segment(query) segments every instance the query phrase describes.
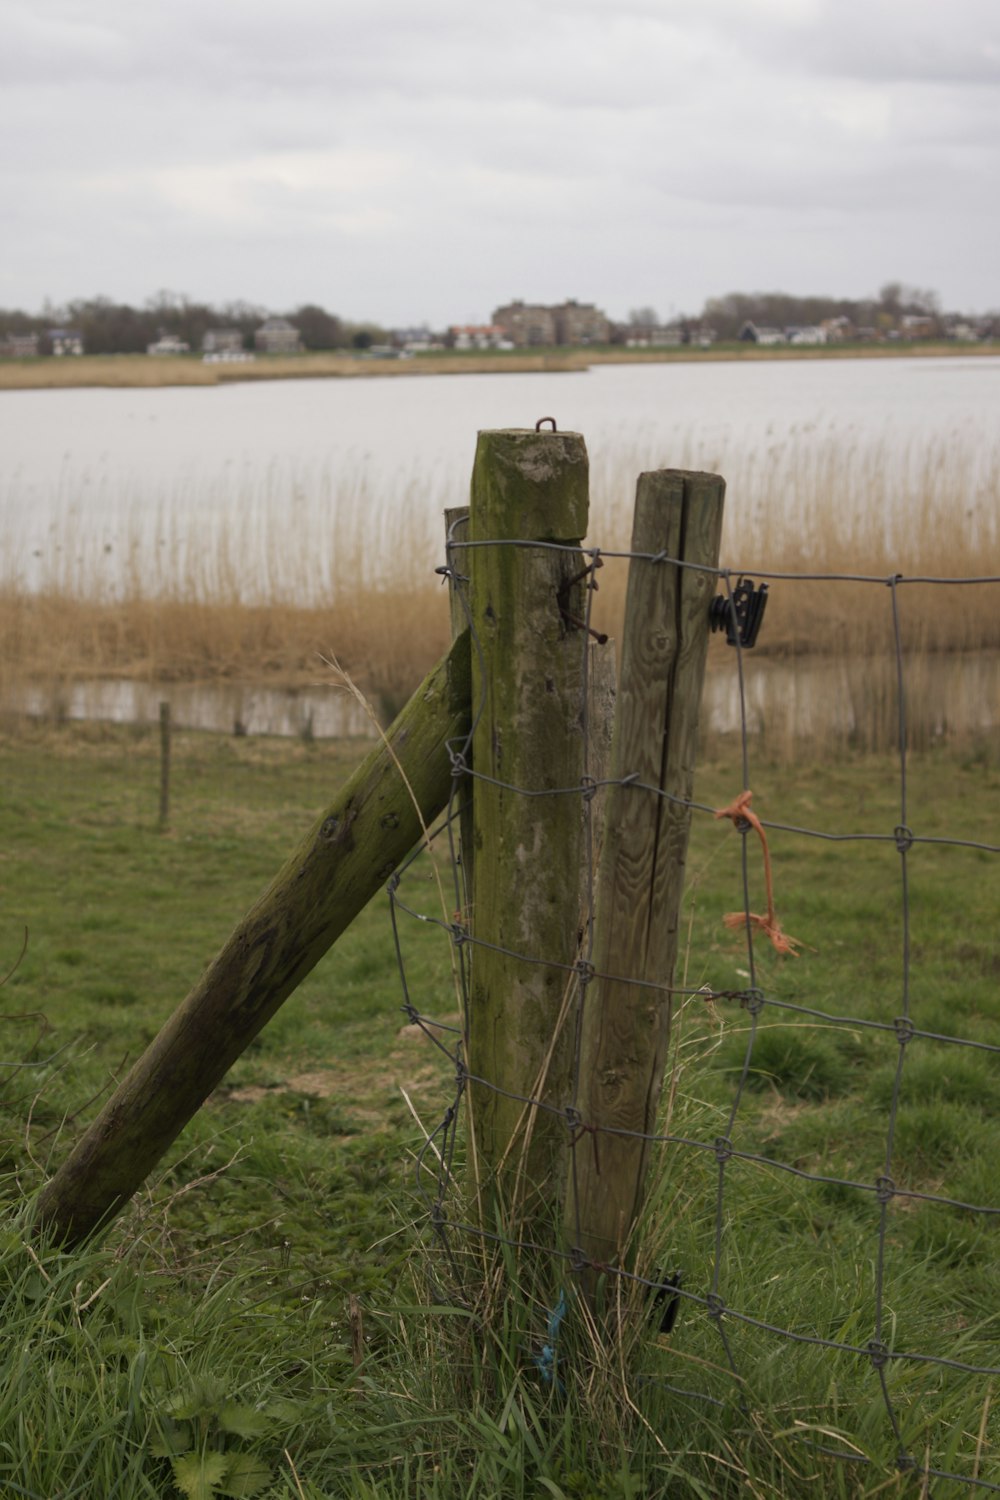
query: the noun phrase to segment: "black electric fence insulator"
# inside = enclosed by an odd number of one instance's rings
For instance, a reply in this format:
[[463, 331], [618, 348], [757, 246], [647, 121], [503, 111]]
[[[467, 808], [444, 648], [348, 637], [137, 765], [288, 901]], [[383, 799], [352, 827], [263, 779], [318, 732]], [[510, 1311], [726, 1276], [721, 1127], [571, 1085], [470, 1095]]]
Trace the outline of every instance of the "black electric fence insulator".
[[749, 649], [755, 645], [766, 607], [768, 594], [768, 584], [762, 583], [758, 586], [749, 578], [741, 577], [730, 594], [717, 595], [708, 608], [712, 632], [725, 629], [728, 644]]

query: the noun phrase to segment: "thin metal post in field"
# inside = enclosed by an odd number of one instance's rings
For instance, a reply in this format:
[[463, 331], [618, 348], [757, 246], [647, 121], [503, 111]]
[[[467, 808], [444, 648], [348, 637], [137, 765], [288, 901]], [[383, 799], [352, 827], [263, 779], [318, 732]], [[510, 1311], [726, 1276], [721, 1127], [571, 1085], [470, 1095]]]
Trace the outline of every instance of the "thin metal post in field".
[[171, 707], [169, 701], [161, 701], [159, 705], [160, 773], [159, 796], [159, 831], [165, 831], [169, 823], [171, 764]]

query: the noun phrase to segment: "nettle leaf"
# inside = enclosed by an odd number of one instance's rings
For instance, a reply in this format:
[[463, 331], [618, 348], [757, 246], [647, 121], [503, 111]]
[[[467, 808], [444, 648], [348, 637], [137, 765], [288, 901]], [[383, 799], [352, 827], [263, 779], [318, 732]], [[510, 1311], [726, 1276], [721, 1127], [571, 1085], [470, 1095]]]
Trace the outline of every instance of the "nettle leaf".
[[159, 1417], [160, 1433], [150, 1442], [150, 1452], [156, 1457], [173, 1457], [187, 1452], [191, 1449], [193, 1440], [192, 1430], [188, 1424], [175, 1422], [167, 1418]]
[[183, 1457], [172, 1460], [171, 1466], [174, 1471], [174, 1483], [187, 1500], [214, 1500], [229, 1468], [229, 1461], [225, 1454], [184, 1454]]
[[265, 1413], [237, 1402], [232, 1401], [227, 1403], [218, 1411], [218, 1423], [225, 1432], [245, 1438], [261, 1437], [269, 1432], [272, 1424]]
[[284, 1397], [278, 1397], [268, 1402], [264, 1408], [264, 1414], [275, 1422], [283, 1426], [296, 1424], [301, 1421], [306, 1408], [303, 1402]]
[[176, 1390], [168, 1395], [164, 1401], [164, 1407], [172, 1416], [185, 1420], [215, 1416], [225, 1397], [224, 1384], [210, 1376], [196, 1378], [189, 1387]]
[[227, 1473], [218, 1493], [223, 1496], [238, 1500], [257, 1495], [272, 1482], [273, 1475], [269, 1465], [251, 1455], [234, 1455], [229, 1457]]
[[188, 1454], [172, 1459], [173, 1478], [177, 1487], [188, 1500], [213, 1500], [228, 1472], [230, 1461], [223, 1453], [211, 1452], [203, 1455]]
[[139, 1341], [133, 1336], [126, 1334], [122, 1334], [116, 1330], [105, 1330], [96, 1337], [96, 1345], [102, 1355], [109, 1358], [120, 1355], [129, 1358], [135, 1357], [141, 1349]]

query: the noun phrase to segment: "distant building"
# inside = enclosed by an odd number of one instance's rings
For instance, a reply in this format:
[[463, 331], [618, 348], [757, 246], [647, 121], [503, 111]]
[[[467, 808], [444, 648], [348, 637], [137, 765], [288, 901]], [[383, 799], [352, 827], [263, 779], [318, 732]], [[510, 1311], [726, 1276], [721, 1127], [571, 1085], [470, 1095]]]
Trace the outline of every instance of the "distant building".
[[792, 345], [822, 345], [827, 343], [827, 331], [821, 326], [813, 326], [791, 326], [786, 329], [787, 342]]
[[626, 346], [632, 348], [676, 347], [690, 341], [690, 335], [685, 339], [685, 329], [679, 324], [671, 324], [628, 329], [625, 340]]
[[605, 314], [593, 304], [582, 304], [571, 299], [562, 304], [546, 306], [515, 301], [494, 311], [492, 321], [512, 345], [518, 348], [548, 345], [581, 345], [609, 342], [611, 327]]
[[169, 334], [162, 334], [158, 340], [147, 346], [147, 355], [154, 356], [172, 356], [185, 354], [190, 352], [190, 346], [175, 335]]
[[442, 336], [436, 334], [426, 325], [391, 329], [391, 342], [397, 347], [411, 354], [422, 353], [442, 350], [445, 346]]
[[706, 324], [695, 325], [686, 320], [666, 325], [656, 325], [643, 328], [634, 327], [627, 331], [625, 339], [626, 348], [665, 348], [682, 346], [708, 348], [716, 339], [715, 329]]
[[240, 329], [227, 328], [207, 330], [202, 339], [202, 354], [211, 355], [237, 354], [244, 352], [243, 337]]
[[450, 327], [448, 334], [448, 342], [454, 350], [494, 350], [511, 349], [515, 347], [513, 341], [505, 335], [505, 331], [498, 323], [487, 325], [467, 325]]
[[298, 329], [285, 318], [271, 317], [254, 333], [254, 344], [258, 352], [269, 354], [292, 354], [301, 352], [302, 345]]
[[562, 345], [583, 345], [608, 342], [610, 334], [610, 324], [605, 314], [593, 304], [582, 304], [570, 300], [551, 309], [556, 325], [556, 343]]
[[938, 331], [937, 319], [931, 316], [916, 314], [907, 314], [902, 316], [900, 320], [899, 331], [902, 338], [909, 340], [934, 337]]
[[39, 336], [35, 333], [25, 333], [17, 334], [13, 333], [0, 337], [0, 357], [15, 358], [27, 358], [39, 356]]
[[850, 319], [845, 314], [840, 316], [823, 320], [819, 326], [825, 333], [827, 342], [840, 342], [857, 339], [858, 331]]
[[738, 337], [740, 341], [755, 343], [762, 346], [777, 345], [787, 343], [787, 338], [785, 332], [778, 328], [766, 326], [757, 326], [751, 321], [746, 321], [740, 331]]
[[552, 345], [557, 342], [556, 322], [553, 309], [539, 305], [529, 305], [519, 300], [495, 310], [492, 315], [492, 324], [501, 328], [505, 337], [517, 348]]
[[53, 356], [82, 356], [84, 349], [82, 336], [78, 331], [66, 329], [50, 329], [47, 334]]

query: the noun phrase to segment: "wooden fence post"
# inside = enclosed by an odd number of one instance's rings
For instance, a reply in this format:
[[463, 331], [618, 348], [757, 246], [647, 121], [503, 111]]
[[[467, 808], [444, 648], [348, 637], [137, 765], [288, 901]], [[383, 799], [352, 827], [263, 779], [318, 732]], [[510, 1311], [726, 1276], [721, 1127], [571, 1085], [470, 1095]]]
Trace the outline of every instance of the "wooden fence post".
[[596, 899], [593, 961], [597, 976], [589, 986], [582, 1021], [579, 1106], [583, 1127], [570, 1167], [564, 1213], [566, 1239], [591, 1262], [623, 1264], [642, 1205], [650, 1148], [642, 1136], [654, 1133], [670, 1035], [671, 1001], [689, 823], [699, 709], [709, 631], [709, 605], [717, 583], [711, 569], [718, 565], [725, 485], [719, 476], [666, 470], [639, 476], [631, 550], [690, 563], [633, 559], [630, 566], [612, 758], [612, 778], [634, 777], [647, 786], [611, 785]]
[[480, 433], [472, 481], [470, 546], [465, 552], [472, 619], [473, 804], [475, 867], [470, 1008], [468, 1030], [470, 1183], [485, 1227], [494, 1230], [500, 1214], [508, 1232], [534, 1218], [547, 1218], [549, 1239], [558, 1223], [568, 1144], [566, 1117], [525, 1102], [539, 1099], [561, 1112], [567, 1102], [573, 1055], [572, 1015], [568, 1013], [579, 940], [582, 823], [579, 794], [545, 795], [559, 788], [579, 788], [585, 760], [581, 716], [587, 637], [569, 617], [583, 615], [582, 555], [577, 549], [588, 525], [588, 459], [579, 434], [512, 430]]
[[37, 1221], [64, 1243], [77, 1243], [110, 1221], [125, 1204], [238, 1057], [356, 915], [381, 888], [447, 803], [453, 776], [444, 743], [469, 733], [469, 635], [464, 634], [426, 679], [386, 733], [295, 850], [124, 1080], [38, 1197]]

